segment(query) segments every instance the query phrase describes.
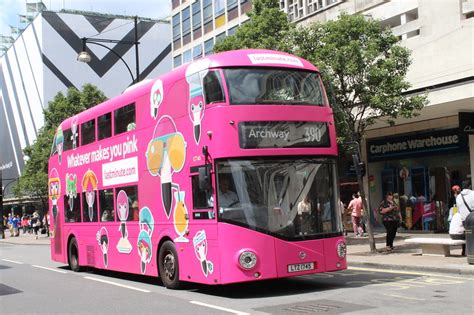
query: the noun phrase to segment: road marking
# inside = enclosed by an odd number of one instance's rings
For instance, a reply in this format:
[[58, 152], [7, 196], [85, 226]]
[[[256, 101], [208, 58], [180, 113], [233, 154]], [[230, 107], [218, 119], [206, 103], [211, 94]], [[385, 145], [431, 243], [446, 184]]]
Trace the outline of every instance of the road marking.
[[200, 302], [196, 301], [190, 301], [190, 303], [198, 305], [215, 309], [223, 311], [240, 315], [249, 315], [251, 314], [239, 311], [213, 305]]
[[65, 271], [52, 268], [45, 267], [37, 265], [32, 265], [32, 267], [38, 268], [42, 269], [56, 272], [66, 274], [67, 272]]
[[387, 294], [383, 294], [383, 295], [392, 297], [401, 298], [409, 300], [426, 301], [426, 299], [417, 298], [404, 296], [403, 295]]
[[6, 259], [1, 259], [4, 261], [13, 263], [18, 264], [23, 264], [25, 263], [17, 261]]
[[408, 271], [403, 271], [389, 270], [370, 268], [351, 267], [347, 269], [366, 271], [380, 272], [384, 273], [403, 274], [414, 275], [423, 276], [427, 276], [438, 277], [455, 279], [462, 280], [474, 280], [474, 279], [469, 276], [463, 277], [459, 277], [440, 274], [427, 273]]
[[110, 281], [100, 279], [86, 276], [85, 279], [87, 279], [95, 281], [104, 283], [121, 287], [146, 293], [150, 293], [151, 291], [143, 289], [117, 283]]

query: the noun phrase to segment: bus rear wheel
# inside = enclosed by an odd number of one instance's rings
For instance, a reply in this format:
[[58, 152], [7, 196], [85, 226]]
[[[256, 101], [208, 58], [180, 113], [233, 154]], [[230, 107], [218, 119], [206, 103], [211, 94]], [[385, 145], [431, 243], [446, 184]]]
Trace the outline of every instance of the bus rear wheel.
[[181, 285], [179, 278], [179, 268], [178, 257], [176, 249], [174, 244], [170, 241], [165, 241], [162, 245], [159, 251], [158, 263], [159, 273], [161, 279], [165, 287], [169, 289], [178, 289]]
[[69, 267], [70, 267], [72, 271], [77, 272], [81, 271], [81, 268], [79, 264], [79, 253], [78, 249], [77, 240], [74, 238], [72, 238], [69, 243], [68, 250], [68, 259]]

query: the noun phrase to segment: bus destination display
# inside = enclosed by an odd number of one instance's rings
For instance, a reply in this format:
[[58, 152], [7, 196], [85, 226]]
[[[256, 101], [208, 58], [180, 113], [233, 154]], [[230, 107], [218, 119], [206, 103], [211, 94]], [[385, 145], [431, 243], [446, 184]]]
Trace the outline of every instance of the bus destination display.
[[329, 136], [327, 123], [323, 122], [277, 122], [260, 121], [256, 122], [243, 122], [239, 123], [239, 137], [240, 147], [244, 149], [261, 148], [276, 148], [321, 147], [330, 147]]

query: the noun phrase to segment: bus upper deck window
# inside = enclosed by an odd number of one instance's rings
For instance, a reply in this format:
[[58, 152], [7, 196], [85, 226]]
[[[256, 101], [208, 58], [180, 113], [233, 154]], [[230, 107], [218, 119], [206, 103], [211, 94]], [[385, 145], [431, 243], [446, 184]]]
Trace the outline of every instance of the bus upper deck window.
[[210, 71], [204, 78], [204, 90], [205, 94], [206, 104], [209, 104], [217, 102], [224, 102], [225, 100], [219, 72], [217, 71]]
[[112, 134], [111, 115], [111, 113], [108, 113], [98, 117], [98, 140], [101, 140], [110, 137]]
[[63, 135], [64, 133], [64, 138], [63, 151], [65, 151], [69, 150], [73, 148], [72, 133], [71, 129], [66, 129], [68, 130], [64, 130]]
[[118, 134], [129, 131], [135, 129], [136, 125], [135, 103], [130, 104], [118, 109], [114, 111], [114, 122], [115, 130], [114, 134]]
[[93, 119], [81, 124], [81, 145], [85, 145], [91, 143], [95, 141], [95, 119]]

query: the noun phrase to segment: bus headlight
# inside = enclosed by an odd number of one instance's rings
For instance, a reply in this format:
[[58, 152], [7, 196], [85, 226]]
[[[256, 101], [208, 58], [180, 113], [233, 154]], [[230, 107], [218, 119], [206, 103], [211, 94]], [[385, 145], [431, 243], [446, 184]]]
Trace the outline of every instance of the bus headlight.
[[337, 244], [337, 253], [340, 258], [344, 258], [346, 256], [347, 250], [345, 242], [342, 242], [342, 241]]
[[246, 270], [249, 270], [255, 267], [257, 263], [257, 257], [255, 253], [251, 251], [243, 251], [239, 256], [239, 263], [240, 267]]

